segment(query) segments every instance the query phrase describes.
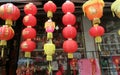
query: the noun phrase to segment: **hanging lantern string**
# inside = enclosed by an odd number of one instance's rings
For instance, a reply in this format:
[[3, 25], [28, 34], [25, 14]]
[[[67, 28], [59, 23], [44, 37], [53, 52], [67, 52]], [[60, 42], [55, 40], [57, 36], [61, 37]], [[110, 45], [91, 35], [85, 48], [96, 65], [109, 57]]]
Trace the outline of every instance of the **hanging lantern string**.
[[50, 60], [49, 62], [48, 69], [48, 73], [52, 75], [52, 68]]
[[29, 63], [30, 63], [28, 58], [27, 61], [27, 69], [29, 67]]
[[101, 48], [100, 43], [97, 43], [98, 50], [101, 51]]
[[5, 56], [4, 55], [4, 48], [2, 48], [1, 53], [1, 57]]

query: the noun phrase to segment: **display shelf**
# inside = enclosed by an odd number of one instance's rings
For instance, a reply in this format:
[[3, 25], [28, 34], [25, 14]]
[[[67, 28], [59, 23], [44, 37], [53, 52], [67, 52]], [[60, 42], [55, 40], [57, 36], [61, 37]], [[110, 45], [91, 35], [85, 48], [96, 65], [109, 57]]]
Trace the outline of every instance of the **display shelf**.
[[114, 60], [114, 58], [120, 57], [120, 37], [117, 33], [113, 32], [114, 33], [106, 33], [102, 38], [103, 40], [101, 44], [100, 44], [102, 52], [101, 50], [100, 55], [100, 57], [102, 61], [101, 60], [101, 64], [102, 68], [101, 66], [102, 72], [102, 74], [105, 75], [117, 75], [116, 66], [113, 60]]

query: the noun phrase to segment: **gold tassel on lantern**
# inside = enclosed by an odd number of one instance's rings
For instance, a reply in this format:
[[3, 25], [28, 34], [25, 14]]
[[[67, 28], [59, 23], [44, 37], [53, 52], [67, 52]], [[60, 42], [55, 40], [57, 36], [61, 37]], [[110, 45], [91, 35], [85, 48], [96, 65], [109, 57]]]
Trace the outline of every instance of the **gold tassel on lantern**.
[[5, 56], [4, 55], [4, 48], [2, 48], [1, 53], [1, 57]]
[[101, 23], [99, 18], [94, 18], [93, 22], [93, 26], [95, 24], [100, 24]]
[[48, 32], [47, 35], [47, 39], [52, 39], [53, 37], [53, 33], [52, 32]]
[[73, 57], [73, 53], [68, 53], [68, 58], [72, 59]]
[[47, 12], [47, 17], [50, 18], [54, 17], [53, 16], [53, 13], [50, 11]]
[[[49, 65], [48, 68], [47, 66], [48, 70], [49, 75], [52, 71], [51, 61], [50, 63], [49, 61]], [[52, 75], [52, 74], [51, 73], [51, 75]]]
[[29, 67], [29, 63], [30, 63], [28, 58], [27, 61], [27, 69]]
[[[5, 40], [1, 40], [0, 42], [0, 46], [6, 46], [7, 45], [7, 41]], [[4, 55], [4, 48], [2, 48], [1, 53], [1, 57], [5, 56]]]
[[12, 20], [7, 19], [5, 22], [5, 25], [12, 26], [13, 23]]
[[7, 41], [5, 40], [1, 40], [0, 43], [1, 46], [6, 46], [7, 45]]
[[100, 42], [101, 44], [102, 40], [101, 36], [97, 36], [96, 38], [95, 36], [95, 41], [97, 44], [99, 52], [100, 50], [101, 52]]
[[31, 57], [31, 53], [29, 52], [25, 52], [25, 56], [26, 58], [30, 58]]
[[52, 55], [47, 55], [46, 58], [46, 60], [51, 61], [52, 61]]
[[102, 40], [101, 36], [97, 36], [96, 38], [95, 36], [95, 42], [97, 43], [101, 43], [102, 41]]

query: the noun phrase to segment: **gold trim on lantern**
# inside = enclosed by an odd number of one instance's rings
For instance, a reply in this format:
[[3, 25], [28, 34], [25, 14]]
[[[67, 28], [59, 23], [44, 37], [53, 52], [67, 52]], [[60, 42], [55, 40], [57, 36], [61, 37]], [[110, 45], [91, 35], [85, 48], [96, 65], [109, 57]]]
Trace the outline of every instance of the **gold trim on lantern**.
[[53, 33], [52, 32], [48, 32], [47, 35], [47, 39], [52, 39], [53, 37]]
[[97, 24], [92, 25], [95, 27], [96, 26], [100, 26]]
[[32, 26], [27, 26], [27, 28], [32, 28]]
[[73, 53], [68, 53], [68, 58], [72, 59], [73, 57]]
[[11, 26], [12, 26], [13, 22], [11, 21], [13, 20], [7, 19], [5, 22], [6, 25]]
[[1, 57], [5, 56], [4, 55], [4, 48], [2, 48], [1, 53]]
[[102, 41], [102, 40], [101, 36], [97, 36], [96, 38], [95, 36], [95, 42], [97, 43], [101, 43]]
[[93, 20], [93, 24], [100, 24], [101, 22], [99, 18], [94, 18]]
[[47, 61], [52, 61], [52, 56], [51, 55], [47, 55], [46, 58]]
[[25, 56], [26, 58], [30, 58], [31, 57], [31, 53], [29, 52], [25, 52]]
[[54, 17], [53, 16], [53, 15], [52, 11], [48, 11], [47, 13], [47, 17], [50, 18]]
[[1, 40], [0, 43], [1, 46], [6, 46], [7, 45], [7, 41], [5, 40]]

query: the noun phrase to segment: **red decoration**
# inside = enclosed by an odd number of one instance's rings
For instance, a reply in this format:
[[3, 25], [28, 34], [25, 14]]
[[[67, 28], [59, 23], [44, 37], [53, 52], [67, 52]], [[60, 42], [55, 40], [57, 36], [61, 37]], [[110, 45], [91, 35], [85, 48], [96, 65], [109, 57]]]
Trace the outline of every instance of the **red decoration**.
[[4, 20], [8, 19], [11, 20], [17, 20], [20, 16], [20, 10], [15, 6], [11, 3], [6, 3], [8, 4], [1, 5], [0, 8], [0, 17]]
[[119, 64], [119, 58], [118, 60], [116, 57], [115, 62], [116, 65]]
[[49, 11], [54, 12], [56, 11], [56, 6], [52, 1], [48, 1], [48, 2], [44, 4], [44, 11], [47, 12]]
[[67, 13], [63, 16], [62, 21], [64, 25], [74, 25], [76, 22], [76, 17], [71, 13]]
[[84, 10], [86, 14], [89, 19], [89, 20], [93, 20], [95, 18], [101, 18], [103, 15], [103, 6], [105, 6], [101, 3], [93, 3], [95, 4], [91, 4], [85, 7]]
[[32, 3], [29, 3], [25, 5], [24, 10], [25, 14], [29, 14], [36, 15], [37, 11], [37, 7]]
[[14, 31], [13, 31], [12, 27], [8, 27], [7, 25], [2, 25], [4, 26], [0, 27], [0, 40], [8, 40], [12, 39], [14, 35]]
[[75, 38], [77, 34], [76, 28], [72, 26], [69, 25], [67, 26], [63, 29], [62, 33], [65, 39], [66, 38]]
[[36, 43], [30, 40], [25, 40], [27, 41], [23, 41], [21, 44], [21, 47], [22, 51], [29, 52], [33, 51], [36, 47]]
[[70, 1], [66, 1], [62, 6], [62, 11], [65, 13], [69, 12], [73, 13], [75, 11], [75, 7], [74, 3], [73, 3]]
[[31, 14], [26, 15], [23, 19], [23, 24], [26, 26], [30, 26], [34, 27], [35, 26], [37, 22], [36, 17]]
[[73, 53], [77, 51], [78, 46], [76, 41], [72, 40], [66, 40], [65, 42], [64, 40], [63, 46], [63, 50], [68, 53]]
[[28, 27], [24, 29], [23, 29], [22, 33], [22, 37], [25, 39], [32, 39], [36, 37], [36, 30], [34, 28]]
[[103, 35], [105, 31], [103, 27], [101, 26], [97, 26], [99, 25], [95, 26], [94, 26], [90, 28], [89, 33], [90, 35], [94, 37], [98, 36], [102, 36]]

